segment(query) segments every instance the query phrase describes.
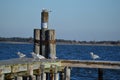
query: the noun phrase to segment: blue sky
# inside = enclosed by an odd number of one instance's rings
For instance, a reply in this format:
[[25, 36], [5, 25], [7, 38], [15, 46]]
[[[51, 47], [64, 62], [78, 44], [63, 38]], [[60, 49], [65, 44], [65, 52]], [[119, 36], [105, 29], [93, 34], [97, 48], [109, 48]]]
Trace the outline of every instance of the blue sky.
[[96, 40], [94, 41], [109, 40], [113, 40], [117, 41], [120, 40], [120, 0], [0, 0], [0, 36], [3, 37], [33, 37], [33, 29], [36, 28], [41, 28], [40, 23], [41, 25], [41, 18], [40, 14], [42, 10], [42, 8], [45, 8], [52, 11], [49, 15], [49, 29], [55, 29], [56, 31], [56, 38], [59, 39], [74, 40], [78, 40], [83, 41], [83, 40], [87, 41]]

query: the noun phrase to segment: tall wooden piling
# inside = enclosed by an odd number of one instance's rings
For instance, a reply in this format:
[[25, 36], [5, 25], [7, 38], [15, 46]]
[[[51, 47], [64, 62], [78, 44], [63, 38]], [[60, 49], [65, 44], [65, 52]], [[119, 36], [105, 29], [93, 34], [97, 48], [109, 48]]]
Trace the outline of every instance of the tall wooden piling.
[[41, 13], [41, 36], [40, 34], [41, 38], [41, 39], [40, 43], [41, 41], [40, 47], [41, 45], [40, 51], [41, 49], [40, 54], [47, 58], [46, 53], [46, 44], [47, 46], [46, 37], [46, 32], [48, 29], [48, 19], [49, 15], [47, 10], [45, 9], [43, 9]]

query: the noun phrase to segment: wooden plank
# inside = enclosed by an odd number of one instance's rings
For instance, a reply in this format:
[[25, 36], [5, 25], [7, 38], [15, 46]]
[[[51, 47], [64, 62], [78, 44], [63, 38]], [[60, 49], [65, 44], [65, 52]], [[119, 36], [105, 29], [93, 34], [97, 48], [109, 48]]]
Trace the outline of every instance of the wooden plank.
[[120, 69], [120, 61], [101, 61], [87, 60], [61, 60], [61, 66], [65, 66], [74, 67], [78, 67], [91, 68], [99, 68], [112, 69]]

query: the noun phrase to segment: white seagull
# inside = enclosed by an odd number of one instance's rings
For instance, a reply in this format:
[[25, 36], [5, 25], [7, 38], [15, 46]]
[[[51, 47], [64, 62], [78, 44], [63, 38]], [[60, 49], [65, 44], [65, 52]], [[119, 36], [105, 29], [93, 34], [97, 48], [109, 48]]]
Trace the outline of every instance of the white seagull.
[[32, 56], [34, 59], [35, 60], [40, 59], [38, 60], [42, 59], [45, 59], [45, 57], [41, 55], [37, 54], [33, 52], [32, 53], [31, 52]]
[[26, 55], [20, 52], [17, 52], [18, 55], [20, 59], [24, 58]]
[[100, 58], [100, 57], [92, 52], [90, 52], [91, 58], [94, 60]]

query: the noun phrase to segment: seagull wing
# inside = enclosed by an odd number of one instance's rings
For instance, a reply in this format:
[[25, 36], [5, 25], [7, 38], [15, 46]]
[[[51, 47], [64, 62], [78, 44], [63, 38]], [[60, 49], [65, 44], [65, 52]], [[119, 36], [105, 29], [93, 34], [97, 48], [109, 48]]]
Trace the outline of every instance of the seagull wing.
[[41, 55], [37, 54], [38, 58], [41, 59], [45, 59], [45, 57]]
[[37, 59], [37, 55], [33, 52], [31, 53], [33, 58], [36, 59]]
[[98, 55], [94, 55], [94, 57], [95, 59], [100, 58]]

